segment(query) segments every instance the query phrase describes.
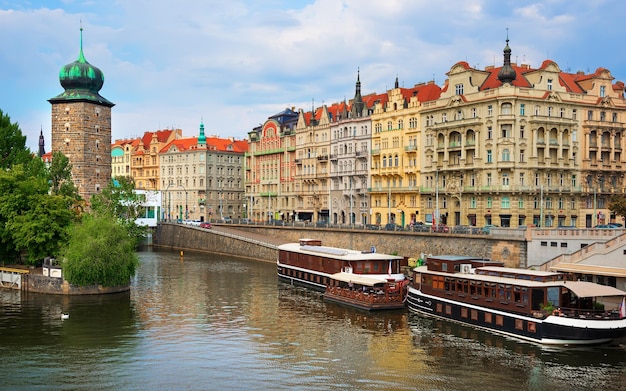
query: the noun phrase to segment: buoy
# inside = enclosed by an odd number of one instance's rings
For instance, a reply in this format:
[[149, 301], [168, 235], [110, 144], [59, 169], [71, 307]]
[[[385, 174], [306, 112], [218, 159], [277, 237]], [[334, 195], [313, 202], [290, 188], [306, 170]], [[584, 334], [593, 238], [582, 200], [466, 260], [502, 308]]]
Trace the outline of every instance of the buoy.
[[64, 320], [69, 319], [69, 314], [63, 313], [61, 315], [61, 320]]

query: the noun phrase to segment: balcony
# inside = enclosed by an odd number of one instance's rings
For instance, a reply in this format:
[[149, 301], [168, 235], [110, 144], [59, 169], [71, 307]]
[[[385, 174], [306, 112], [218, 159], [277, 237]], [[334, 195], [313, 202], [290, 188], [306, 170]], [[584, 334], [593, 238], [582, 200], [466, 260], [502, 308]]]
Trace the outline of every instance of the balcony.
[[371, 150], [371, 154], [372, 156], [376, 155], [380, 155], [380, 149], [373, 149]]

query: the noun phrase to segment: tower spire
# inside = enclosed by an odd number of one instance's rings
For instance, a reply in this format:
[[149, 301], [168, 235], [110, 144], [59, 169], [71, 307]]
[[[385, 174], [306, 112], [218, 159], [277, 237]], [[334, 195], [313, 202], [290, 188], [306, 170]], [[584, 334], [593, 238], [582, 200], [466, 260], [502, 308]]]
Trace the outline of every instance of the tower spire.
[[355, 94], [351, 110], [352, 117], [361, 117], [363, 112], [364, 105], [361, 93], [360, 70], [360, 68], [357, 68], [357, 78], [355, 90]]
[[516, 72], [511, 65], [510, 59], [511, 57], [511, 50], [509, 44], [508, 28], [507, 26], [506, 43], [503, 53], [504, 59], [504, 64], [498, 73], [498, 79], [503, 83], [510, 83], [516, 79]]

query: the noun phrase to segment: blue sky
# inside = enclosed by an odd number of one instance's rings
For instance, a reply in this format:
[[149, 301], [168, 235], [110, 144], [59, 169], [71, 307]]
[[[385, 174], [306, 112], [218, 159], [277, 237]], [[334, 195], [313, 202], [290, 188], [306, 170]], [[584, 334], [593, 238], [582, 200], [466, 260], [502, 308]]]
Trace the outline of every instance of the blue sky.
[[20, 1], [0, 0], [0, 109], [11, 117], [28, 137], [28, 146], [36, 151], [40, 128], [46, 138], [46, 151], [50, 148], [51, 107], [47, 100], [62, 92], [58, 77], [60, 68], [78, 58], [82, 22], [85, 59], [102, 70], [106, 79], [100, 95], [115, 103], [112, 116], [113, 139], [135, 137], [157, 129], [182, 128], [184, 136], [196, 135], [202, 119], [208, 134], [246, 139], [248, 131], [288, 106], [310, 110], [313, 100], [316, 106], [353, 98], [357, 68], [360, 72], [363, 93], [381, 93], [393, 86], [396, 76], [404, 87], [434, 79], [441, 86], [452, 65], [461, 60], [481, 69], [488, 65], [500, 66], [508, 27], [513, 61], [537, 67], [546, 59], [554, 60], [563, 70], [592, 72], [600, 66], [609, 69], [616, 80], [626, 81], [626, 55], [623, 30], [626, 1], [547, 0], [542, 2], [470, 0], [321, 0], [313, 1], [267, 0], [180, 0], [176, 2], [157, 0], [110, 0]]

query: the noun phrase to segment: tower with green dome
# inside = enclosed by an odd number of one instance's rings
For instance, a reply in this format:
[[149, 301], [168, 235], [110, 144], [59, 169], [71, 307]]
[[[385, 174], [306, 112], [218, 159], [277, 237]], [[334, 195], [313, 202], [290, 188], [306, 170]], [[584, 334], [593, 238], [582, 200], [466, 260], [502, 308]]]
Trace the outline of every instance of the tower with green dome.
[[59, 151], [67, 156], [72, 166], [72, 177], [81, 195], [88, 204], [92, 195], [98, 193], [107, 186], [111, 178], [111, 108], [115, 105], [99, 94], [104, 82], [104, 76], [101, 70], [87, 62], [83, 54], [82, 31], [82, 26], [80, 32], [80, 52], [77, 60], [62, 67], [59, 73], [60, 84], [64, 88], [64, 92], [48, 100], [52, 106], [52, 127], [51, 131], [52, 139], [51, 148], [52, 152]]

